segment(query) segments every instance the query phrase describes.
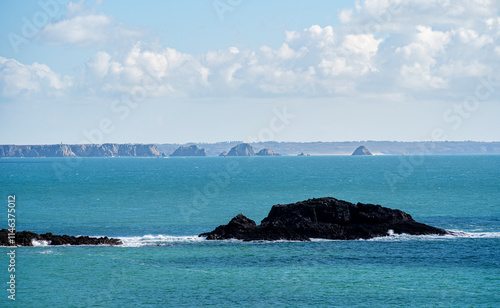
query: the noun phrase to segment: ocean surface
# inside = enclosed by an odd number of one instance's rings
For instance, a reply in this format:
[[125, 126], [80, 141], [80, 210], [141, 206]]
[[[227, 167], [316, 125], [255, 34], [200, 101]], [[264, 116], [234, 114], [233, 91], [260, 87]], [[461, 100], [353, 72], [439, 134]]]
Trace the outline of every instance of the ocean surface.
[[[3, 288], [0, 294], [0, 307], [108, 307], [295, 307], [315, 306], [324, 307], [500, 307], [500, 155], [480, 156], [378, 156], [362, 157], [340, 156], [282, 157], [127, 158], [20, 158], [0, 159], [0, 183], [3, 214], [2, 228], [7, 228], [7, 196], [16, 194], [16, 229], [44, 233], [118, 237], [124, 241], [124, 246], [47, 246], [42, 243], [35, 247], [16, 247], [16, 301], [8, 300], [9, 262], [9, 247], [0, 247], [0, 275]], [[272, 205], [328, 196], [353, 202], [373, 203], [406, 211], [418, 221], [457, 232], [454, 236], [418, 236], [398, 235], [369, 240], [346, 241], [274, 242], [208, 241], [196, 236], [227, 222], [240, 212], [259, 223], [268, 213]]]

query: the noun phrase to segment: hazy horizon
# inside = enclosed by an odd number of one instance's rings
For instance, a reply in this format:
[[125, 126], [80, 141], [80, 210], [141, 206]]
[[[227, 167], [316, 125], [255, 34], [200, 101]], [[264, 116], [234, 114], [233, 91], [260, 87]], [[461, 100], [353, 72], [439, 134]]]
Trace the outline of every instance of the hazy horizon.
[[[456, 143], [499, 143], [500, 141], [488, 141], [462, 140], [452, 141], [448, 140], [438, 141], [427, 140], [419, 141], [408, 141], [386, 140], [359, 140], [337, 141], [273, 141], [275, 140], [267, 141], [247, 142], [239, 140], [234, 140], [230, 141], [204, 142], [187, 142], [183, 143], [165, 142], [125, 142], [121, 143], [113, 142], [106, 142], [98, 144], [151, 144], [160, 145], [167, 144], [176, 145], [199, 144], [211, 144], [234, 143], [305, 143], [364, 143], [382, 142], [395, 143], [418, 143], [433, 142]], [[94, 143], [50, 143], [16, 144], [12, 143], [6, 144], [0, 144], [1, 145], [31, 146], [32, 145], [61, 145], [59, 144], [68, 145], [85, 145], [96, 144]]]

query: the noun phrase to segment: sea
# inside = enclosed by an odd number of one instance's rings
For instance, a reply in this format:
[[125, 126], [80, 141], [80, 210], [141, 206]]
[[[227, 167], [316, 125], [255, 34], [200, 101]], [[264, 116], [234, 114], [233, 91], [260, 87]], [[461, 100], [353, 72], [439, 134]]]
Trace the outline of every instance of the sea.
[[[494, 307], [500, 307], [500, 155], [456, 156], [449, 155], [403, 156], [368, 156], [121, 158], [0, 158], [1, 226], [7, 229], [8, 207], [15, 207], [16, 231], [28, 230], [38, 233], [118, 237], [124, 242], [123, 246], [49, 246], [43, 242], [35, 242], [35, 247], [0, 247], [0, 290], [0, 307]], [[314, 239], [310, 242], [280, 241], [276, 242], [208, 241], [197, 234], [210, 231], [241, 213], [259, 223], [274, 205], [328, 196], [352, 202], [371, 203], [406, 211], [417, 221], [453, 231], [454, 235], [434, 236], [389, 235], [377, 239], [348, 241]], [[11, 250], [15, 250], [15, 301], [11, 297], [10, 268]], [[15, 204], [8, 205], [9, 196], [15, 196]]]

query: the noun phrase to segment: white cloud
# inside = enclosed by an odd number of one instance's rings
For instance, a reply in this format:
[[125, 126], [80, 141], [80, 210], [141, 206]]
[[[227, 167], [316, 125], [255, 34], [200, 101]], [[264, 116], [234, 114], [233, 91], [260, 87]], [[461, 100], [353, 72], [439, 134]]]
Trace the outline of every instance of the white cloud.
[[126, 39], [136, 39], [142, 35], [140, 31], [130, 29], [121, 24], [114, 22], [113, 17], [105, 14], [97, 14], [86, 8], [84, 1], [77, 2], [79, 3], [69, 2], [66, 6], [65, 18], [59, 21], [49, 23], [37, 33], [37, 39], [42, 42], [48, 44], [73, 44], [80, 47], [95, 46], [100, 46], [111, 42], [115, 42]]
[[55, 96], [62, 95], [65, 90], [72, 86], [74, 80], [67, 76], [61, 77], [50, 69], [47, 65], [36, 63], [29, 65], [25, 65], [14, 60], [0, 57], [0, 86], [2, 95], [6, 97], [11, 97], [28, 96], [32, 94], [38, 94], [50, 96]]
[[45, 28], [40, 31], [38, 38], [46, 43], [59, 44], [77, 44], [82, 46], [86, 46], [105, 42], [109, 34], [106, 30], [111, 23], [111, 19], [105, 15], [89, 15], [85, 16], [77, 16], [71, 19], [63, 20], [59, 22], [48, 24]]
[[353, 10], [351, 9], [343, 9], [339, 14], [339, 20], [343, 23], [349, 23], [351, 20], [353, 14]]
[[106, 52], [99, 52], [87, 62], [87, 83], [92, 84], [92, 90], [109, 93], [131, 93], [138, 86], [148, 88], [148, 96], [172, 95], [186, 95], [193, 90], [199, 91], [201, 87], [208, 86], [209, 69], [200, 64], [199, 60], [190, 55], [168, 48], [159, 51], [143, 50], [139, 42], [125, 56], [114, 58]]

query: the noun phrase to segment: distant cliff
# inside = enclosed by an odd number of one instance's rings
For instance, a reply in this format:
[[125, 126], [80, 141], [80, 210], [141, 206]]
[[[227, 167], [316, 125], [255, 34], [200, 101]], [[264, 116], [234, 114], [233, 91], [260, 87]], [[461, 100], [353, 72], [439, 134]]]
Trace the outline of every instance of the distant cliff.
[[140, 156], [144, 157], [151, 156], [159, 156], [160, 154], [156, 145], [150, 144], [112, 144], [111, 143], [99, 145], [94, 144], [74, 145], [61, 144], [55, 145], [0, 145], [0, 157], [114, 157], [118, 156], [131, 157]]

